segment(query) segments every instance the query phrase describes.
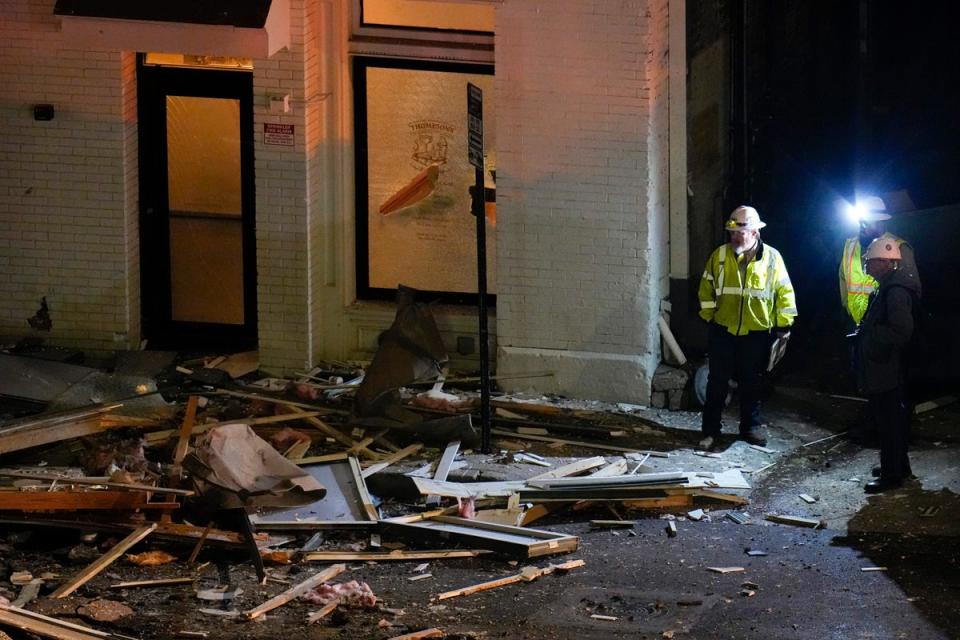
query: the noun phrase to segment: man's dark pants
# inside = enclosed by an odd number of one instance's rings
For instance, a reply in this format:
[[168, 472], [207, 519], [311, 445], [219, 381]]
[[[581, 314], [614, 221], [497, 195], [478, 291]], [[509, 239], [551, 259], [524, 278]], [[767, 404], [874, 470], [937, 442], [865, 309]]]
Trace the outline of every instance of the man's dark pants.
[[730, 377], [738, 376], [738, 390], [740, 401], [740, 434], [746, 434], [762, 424], [760, 412], [760, 397], [762, 386], [762, 376], [767, 364], [771, 342], [770, 334], [766, 331], [754, 331], [742, 336], [734, 336], [720, 325], [711, 322], [709, 334], [709, 372], [702, 424], [703, 435], [715, 436], [721, 433], [721, 415], [728, 392]]
[[909, 435], [909, 417], [904, 402], [904, 392], [901, 385], [894, 389], [881, 393], [868, 395], [868, 407], [873, 421], [879, 430], [881, 466], [881, 480], [895, 483], [907, 478], [911, 473], [910, 465], [907, 452]]

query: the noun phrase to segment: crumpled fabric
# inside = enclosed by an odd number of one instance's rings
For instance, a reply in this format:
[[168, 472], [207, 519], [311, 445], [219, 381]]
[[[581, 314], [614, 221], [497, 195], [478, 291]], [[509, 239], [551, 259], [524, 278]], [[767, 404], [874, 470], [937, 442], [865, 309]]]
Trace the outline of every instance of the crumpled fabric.
[[356, 608], [372, 608], [376, 606], [377, 598], [367, 583], [362, 583], [354, 581], [343, 583], [325, 583], [302, 595], [301, 599], [317, 605], [326, 605], [332, 602], [336, 602], [341, 606]]
[[256, 506], [296, 506], [316, 502], [324, 497], [326, 490], [314, 477], [284, 457], [267, 442], [255, 434], [248, 425], [240, 423], [217, 426], [208, 432], [198, 444], [197, 448], [184, 461], [184, 466], [192, 473], [201, 493], [208, 495], [211, 488], [220, 489], [218, 497], [225, 507]]

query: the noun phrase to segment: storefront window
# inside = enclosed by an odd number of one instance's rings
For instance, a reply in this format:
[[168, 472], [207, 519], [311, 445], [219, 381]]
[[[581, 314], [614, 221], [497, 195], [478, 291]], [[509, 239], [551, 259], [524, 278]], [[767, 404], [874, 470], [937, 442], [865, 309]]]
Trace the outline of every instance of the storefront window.
[[[474, 302], [477, 289], [476, 220], [471, 214], [470, 190], [476, 175], [467, 155], [467, 83], [479, 86], [483, 91], [484, 158], [487, 193], [494, 192], [495, 106], [491, 68], [457, 64], [358, 58], [354, 60], [357, 155], [357, 245], [358, 293], [361, 298], [390, 298], [399, 283], [435, 293], [438, 299], [454, 302]], [[496, 292], [494, 215], [488, 207], [487, 222], [488, 291]]]

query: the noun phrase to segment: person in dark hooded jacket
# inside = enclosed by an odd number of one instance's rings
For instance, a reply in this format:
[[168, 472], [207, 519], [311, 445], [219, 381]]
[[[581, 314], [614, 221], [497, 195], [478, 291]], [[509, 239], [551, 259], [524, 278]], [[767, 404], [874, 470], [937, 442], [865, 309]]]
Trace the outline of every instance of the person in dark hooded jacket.
[[874, 470], [875, 479], [865, 485], [866, 493], [879, 493], [899, 486], [912, 475], [907, 452], [909, 430], [909, 418], [904, 400], [905, 372], [904, 359], [915, 328], [914, 307], [919, 304], [918, 281], [899, 269], [901, 254], [900, 247], [892, 240], [882, 237], [873, 241], [864, 254], [865, 270], [879, 282], [879, 288], [871, 298], [857, 335], [858, 361], [858, 387], [867, 396], [869, 412], [880, 434], [880, 467]]

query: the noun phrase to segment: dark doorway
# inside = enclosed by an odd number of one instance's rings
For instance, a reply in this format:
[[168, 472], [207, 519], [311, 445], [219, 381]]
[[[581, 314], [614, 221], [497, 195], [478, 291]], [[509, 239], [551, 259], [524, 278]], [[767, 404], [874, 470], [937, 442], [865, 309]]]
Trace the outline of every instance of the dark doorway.
[[140, 185], [141, 301], [144, 336], [150, 348], [239, 350], [255, 348], [257, 341], [252, 75], [250, 71], [183, 68], [145, 64], [141, 58], [138, 70]]

